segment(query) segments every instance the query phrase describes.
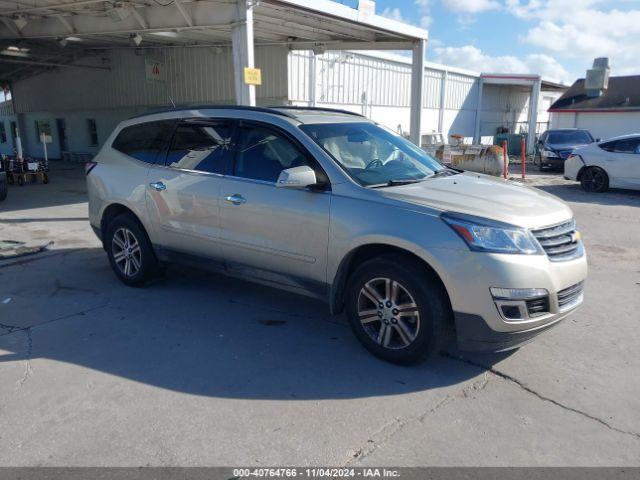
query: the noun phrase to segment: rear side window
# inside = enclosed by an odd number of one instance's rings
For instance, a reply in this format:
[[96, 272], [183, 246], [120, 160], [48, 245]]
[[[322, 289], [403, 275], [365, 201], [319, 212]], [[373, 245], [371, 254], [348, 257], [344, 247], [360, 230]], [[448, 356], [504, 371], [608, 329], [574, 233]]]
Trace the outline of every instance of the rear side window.
[[604, 143], [599, 146], [603, 149], [611, 152], [622, 153], [627, 153], [631, 154], [636, 153], [640, 153], [640, 138], [627, 138]]
[[155, 163], [158, 154], [164, 146], [167, 139], [170, 135], [174, 124], [174, 120], [165, 120], [134, 125], [123, 129], [112, 143], [112, 148], [136, 159], [148, 163]]
[[180, 124], [176, 130], [166, 158], [166, 165], [173, 168], [192, 170], [211, 173], [225, 173], [225, 162], [231, 143], [232, 128], [230, 124], [223, 122], [221, 123], [214, 123], [192, 124], [188, 123]]

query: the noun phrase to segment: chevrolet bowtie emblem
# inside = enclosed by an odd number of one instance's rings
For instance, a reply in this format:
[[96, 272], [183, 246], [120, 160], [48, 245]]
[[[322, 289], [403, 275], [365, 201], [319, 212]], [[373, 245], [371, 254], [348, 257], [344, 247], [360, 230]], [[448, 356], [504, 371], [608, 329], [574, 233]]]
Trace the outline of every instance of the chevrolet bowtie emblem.
[[574, 243], [578, 242], [581, 238], [581, 235], [579, 231], [575, 231], [571, 233], [571, 242]]

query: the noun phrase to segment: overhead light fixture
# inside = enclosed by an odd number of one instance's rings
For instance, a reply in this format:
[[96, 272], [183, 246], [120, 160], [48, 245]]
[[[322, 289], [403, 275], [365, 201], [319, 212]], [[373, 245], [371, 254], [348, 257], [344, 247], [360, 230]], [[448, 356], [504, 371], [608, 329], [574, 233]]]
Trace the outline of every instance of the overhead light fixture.
[[314, 55], [321, 55], [325, 53], [326, 51], [326, 45], [322, 44], [315, 44], [312, 48]]
[[136, 46], [140, 46], [143, 40], [143, 37], [138, 33], [134, 33], [136, 34], [131, 34], [130, 39], [132, 43]]
[[178, 35], [178, 33], [174, 31], [159, 31], [157, 32], [148, 32], [152, 35], [161, 36], [159, 37], [176, 38]]
[[12, 19], [14, 23], [19, 31], [22, 31], [27, 24], [28, 23], [24, 16], [20, 15], [18, 15]]
[[8, 46], [7, 48], [0, 50], [0, 54], [7, 56], [20, 57], [29, 57], [29, 49], [27, 48], [23, 48], [16, 46]]
[[129, 5], [124, 3], [115, 3], [113, 7], [107, 11], [109, 15], [112, 20], [118, 22], [123, 20], [127, 18], [132, 14], [131, 9]]
[[57, 39], [58, 44], [63, 48], [67, 46], [68, 42], [68, 39], [66, 38], [61, 38]]

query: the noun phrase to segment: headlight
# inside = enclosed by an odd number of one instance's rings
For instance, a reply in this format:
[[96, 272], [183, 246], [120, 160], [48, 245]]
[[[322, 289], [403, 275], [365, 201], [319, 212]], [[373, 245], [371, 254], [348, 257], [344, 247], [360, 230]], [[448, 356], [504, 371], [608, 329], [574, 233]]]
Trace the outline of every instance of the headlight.
[[496, 226], [463, 220], [449, 216], [443, 214], [442, 218], [466, 243], [472, 251], [476, 251], [498, 253], [521, 254], [537, 254], [542, 253], [538, 243], [529, 231], [515, 226]]
[[558, 154], [552, 151], [548, 150], [542, 150], [541, 154], [543, 157], [552, 158], [557, 158], [559, 157]]

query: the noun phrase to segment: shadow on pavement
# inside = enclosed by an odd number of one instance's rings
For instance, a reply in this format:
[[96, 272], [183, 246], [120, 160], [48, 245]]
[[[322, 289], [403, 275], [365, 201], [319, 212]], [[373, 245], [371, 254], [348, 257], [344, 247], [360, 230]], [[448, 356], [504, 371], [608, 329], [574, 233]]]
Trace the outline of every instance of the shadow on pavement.
[[640, 206], [640, 191], [613, 189], [603, 193], [592, 193], [582, 190], [578, 184], [567, 184], [565, 185], [536, 185], [537, 188], [552, 194], [566, 201], [573, 202], [603, 205], [618, 206], [631, 206], [636, 207]]
[[[292, 400], [343, 399], [410, 393], [459, 383], [479, 375], [482, 368], [448, 358], [436, 357], [418, 366], [402, 367], [389, 364], [373, 357], [358, 344], [343, 318], [330, 316], [325, 305], [318, 301], [234, 279], [217, 276], [208, 272], [171, 267], [165, 277], [147, 288], [136, 289], [123, 286], [111, 272], [104, 252], [98, 248], [63, 252], [25, 264], [0, 269], [0, 363], [30, 361], [34, 378], [64, 368], [53, 362], [61, 362], [157, 387], [195, 395], [231, 398]], [[483, 366], [504, 359], [503, 355], [481, 355]], [[8, 304], [1, 303], [4, 298], [12, 298]]]

